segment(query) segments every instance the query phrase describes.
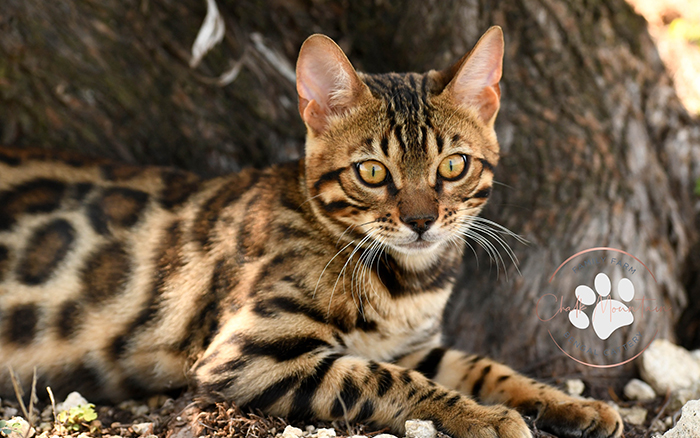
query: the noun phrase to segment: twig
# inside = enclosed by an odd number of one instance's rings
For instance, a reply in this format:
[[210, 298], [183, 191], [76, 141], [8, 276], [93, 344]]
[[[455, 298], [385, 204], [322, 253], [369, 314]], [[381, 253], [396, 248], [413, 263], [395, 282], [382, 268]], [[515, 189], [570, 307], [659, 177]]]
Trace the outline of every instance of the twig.
[[[33, 375], [31, 389], [30, 393], [29, 408], [29, 414], [30, 418], [33, 417], [33, 411], [35, 403], [38, 399], [36, 394], [37, 376], [37, 369], [35, 366], [33, 369]], [[32, 423], [32, 419], [28, 419], [29, 422]]]
[[24, 403], [23, 397], [24, 393], [20, 384], [19, 379], [12, 368], [13, 367], [8, 367], [12, 384], [14, 389], [15, 394], [21, 409], [25, 417], [28, 417], [28, 412]]
[[33, 413], [34, 403], [37, 399], [36, 394], [37, 372], [35, 367], [33, 372], [33, 376], [29, 402], [29, 408], [28, 410], [25, 404], [23, 398], [24, 393], [20, 384], [18, 376], [14, 372], [13, 367], [8, 367], [14, 391], [23, 414], [28, 426], [23, 438], [28, 438], [31, 431], [34, 426], [32, 417]]
[[55, 400], [54, 395], [50, 387], [47, 386], [46, 389], [49, 395], [49, 396], [51, 403], [54, 420], [54, 423], [57, 424], [58, 422], [57, 417]]
[[607, 388], [608, 394], [615, 403], [619, 404], [622, 402], [615, 392], [611, 386], [608, 386]]
[[664, 401], [657, 414], [651, 421], [648, 429], [645, 434], [645, 438], [647, 438], [651, 432], [651, 427], [654, 423], [660, 419], [664, 412], [670, 402], [670, 394], [671, 392], [669, 388], [666, 393]]

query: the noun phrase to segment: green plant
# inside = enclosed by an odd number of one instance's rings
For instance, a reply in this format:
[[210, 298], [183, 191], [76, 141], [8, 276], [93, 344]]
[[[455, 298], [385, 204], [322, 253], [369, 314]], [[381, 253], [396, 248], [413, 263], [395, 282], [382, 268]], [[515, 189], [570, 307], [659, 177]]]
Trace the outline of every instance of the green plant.
[[669, 26], [669, 34], [675, 37], [682, 38], [691, 43], [700, 44], [700, 23], [678, 18], [672, 21]]
[[17, 422], [12, 422], [5, 420], [0, 420], [0, 434], [6, 436], [12, 433], [12, 432], [16, 432], [20, 430], [21, 426], [21, 424]]
[[66, 411], [59, 412], [57, 416], [58, 421], [69, 431], [78, 431], [83, 426], [87, 427], [89, 423], [97, 418], [97, 413], [95, 412], [93, 404], [86, 404], [73, 407]]

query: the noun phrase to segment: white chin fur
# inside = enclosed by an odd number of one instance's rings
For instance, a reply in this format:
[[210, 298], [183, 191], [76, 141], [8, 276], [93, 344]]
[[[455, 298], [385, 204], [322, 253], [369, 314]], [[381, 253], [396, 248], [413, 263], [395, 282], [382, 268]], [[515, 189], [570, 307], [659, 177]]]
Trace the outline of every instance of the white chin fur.
[[411, 248], [404, 246], [399, 246], [389, 245], [387, 250], [394, 258], [397, 262], [401, 264], [404, 268], [412, 270], [423, 270], [433, 266], [443, 251], [446, 243], [443, 241], [439, 241], [426, 248]]

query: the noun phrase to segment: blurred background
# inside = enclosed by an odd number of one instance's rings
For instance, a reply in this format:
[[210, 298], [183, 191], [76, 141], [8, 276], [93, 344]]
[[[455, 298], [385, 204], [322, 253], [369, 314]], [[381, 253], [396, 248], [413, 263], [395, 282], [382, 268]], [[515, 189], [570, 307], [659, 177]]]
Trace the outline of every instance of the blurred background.
[[484, 215], [528, 239], [529, 245], [508, 241], [520, 260], [519, 273], [509, 261], [498, 271], [485, 253], [467, 254], [455, 296], [444, 319], [449, 344], [493, 356], [529, 374], [556, 378], [582, 376], [605, 390], [638, 373], [635, 364], [604, 370], [582, 367], [562, 355], [534, 315], [534, 305], [548, 287], [547, 279], [563, 260], [580, 250], [596, 246], [621, 248], [642, 259], [658, 278], [644, 293], [674, 310], [638, 321], [633, 329], [655, 328], [659, 335], [694, 349], [700, 346], [700, 250], [698, 246], [698, 196], [694, 192], [700, 171], [700, 2], [665, 0], [416, 0], [269, 0], [217, 0], [224, 39], [191, 68], [191, 49], [207, 13], [206, 0], [3, 0], [0, 10], [0, 144], [72, 151], [128, 163], [174, 166], [208, 176], [303, 157], [304, 128], [298, 116], [293, 67], [300, 44], [310, 33], [323, 32], [337, 41], [358, 70], [374, 72], [444, 69], [467, 52], [490, 25], [501, 25], [507, 38], [501, 112], [496, 124], [503, 155], [495, 177], [499, 183]]

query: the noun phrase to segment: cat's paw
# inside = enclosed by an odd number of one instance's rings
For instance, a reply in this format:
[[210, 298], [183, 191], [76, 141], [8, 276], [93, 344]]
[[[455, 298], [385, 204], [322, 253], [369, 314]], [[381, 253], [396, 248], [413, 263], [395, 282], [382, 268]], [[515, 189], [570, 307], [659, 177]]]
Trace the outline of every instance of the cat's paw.
[[462, 418], [463, 422], [459, 428], [459, 432], [451, 435], [455, 437], [476, 438], [532, 438], [530, 430], [523, 418], [517, 411], [503, 406], [490, 406], [486, 407], [482, 407], [476, 415], [469, 415]]
[[535, 422], [538, 428], [556, 435], [562, 438], [574, 437], [579, 438], [616, 438], [622, 436], [623, 424], [620, 415], [608, 404], [599, 401], [579, 400], [572, 399], [543, 404]]

